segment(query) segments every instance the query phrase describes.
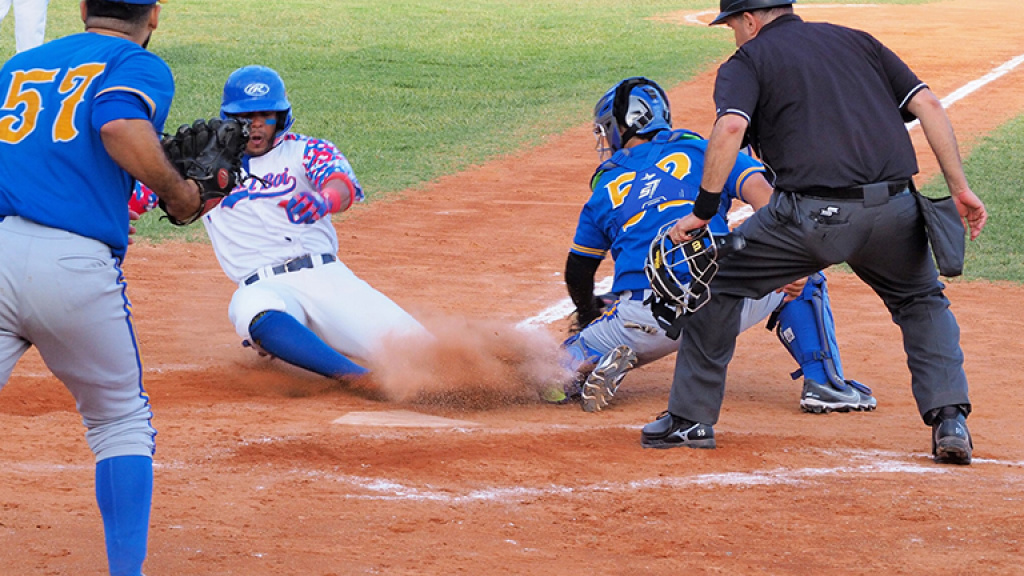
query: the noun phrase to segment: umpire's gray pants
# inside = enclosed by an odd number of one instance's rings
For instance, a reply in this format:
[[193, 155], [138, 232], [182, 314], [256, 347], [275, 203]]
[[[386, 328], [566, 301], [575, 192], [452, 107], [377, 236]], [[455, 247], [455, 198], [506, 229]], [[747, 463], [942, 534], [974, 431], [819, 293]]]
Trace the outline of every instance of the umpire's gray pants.
[[788, 283], [844, 260], [881, 298], [901, 331], [915, 399], [922, 418], [931, 409], [949, 405], [970, 405], [957, 323], [942, 289], [928, 246], [923, 221], [913, 196], [907, 192], [864, 201], [820, 199], [778, 191], [767, 206], [758, 211], [736, 230], [746, 238], [747, 247], [723, 260], [711, 287], [714, 298], [687, 319], [682, 331], [668, 408], [671, 413], [692, 421], [714, 425], [718, 420], [725, 390], [727, 368], [735, 350], [743, 298], [757, 298]]

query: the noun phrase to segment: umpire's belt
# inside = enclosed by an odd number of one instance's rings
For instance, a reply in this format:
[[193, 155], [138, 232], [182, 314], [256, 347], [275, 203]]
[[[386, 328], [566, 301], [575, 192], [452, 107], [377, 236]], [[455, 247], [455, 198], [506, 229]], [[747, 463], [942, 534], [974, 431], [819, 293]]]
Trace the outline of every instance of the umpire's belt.
[[337, 259], [333, 254], [325, 253], [316, 255], [309, 254], [291, 259], [279, 265], [269, 266], [265, 266], [243, 280], [243, 285], [249, 285], [254, 283], [259, 280], [273, 276], [303, 269], [312, 268], [333, 262]]
[[899, 180], [895, 181], [888, 181], [843, 188], [816, 187], [801, 189], [794, 192], [799, 195], [825, 199], [854, 200], [862, 200], [872, 195], [873, 191], [877, 195], [895, 196], [908, 189], [910, 180]]

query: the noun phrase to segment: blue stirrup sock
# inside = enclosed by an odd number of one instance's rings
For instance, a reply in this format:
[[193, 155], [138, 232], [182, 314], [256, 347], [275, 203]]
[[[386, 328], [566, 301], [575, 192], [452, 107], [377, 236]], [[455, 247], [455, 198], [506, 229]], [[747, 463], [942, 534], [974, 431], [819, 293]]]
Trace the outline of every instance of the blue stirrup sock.
[[267, 353], [284, 361], [294, 365], [330, 378], [341, 378], [366, 374], [368, 370], [356, 364], [329, 346], [312, 331], [292, 316], [282, 311], [270, 310], [256, 317], [250, 326], [250, 334], [254, 342]]
[[153, 486], [153, 471], [152, 458], [145, 456], [118, 456], [96, 462], [95, 485], [97, 502], [103, 519], [110, 576], [141, 576], [142, 565], [146, 557], [149, 523]]

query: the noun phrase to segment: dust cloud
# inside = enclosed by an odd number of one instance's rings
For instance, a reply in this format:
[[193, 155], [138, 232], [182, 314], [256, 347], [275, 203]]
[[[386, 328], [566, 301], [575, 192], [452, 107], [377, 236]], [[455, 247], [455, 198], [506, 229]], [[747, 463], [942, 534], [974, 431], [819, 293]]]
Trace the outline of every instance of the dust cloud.
[[388, 339], [370, 364], [371, 376], [361, 386], [373, 386], [386, 400], [399, 403], [426, 404], [467, 409], [485, 409], [511, 404], [537, 402], [539, 390], [559, 384], [569, 375], [560, 362], [561, 352], [558, 340], [544, 330], [520, 330], [511, 325], [488, 320], [469, 320], [457, 317], [437, 317], [423, 320], [423, 324], [433, 336], [433, 340], [405, 337]]

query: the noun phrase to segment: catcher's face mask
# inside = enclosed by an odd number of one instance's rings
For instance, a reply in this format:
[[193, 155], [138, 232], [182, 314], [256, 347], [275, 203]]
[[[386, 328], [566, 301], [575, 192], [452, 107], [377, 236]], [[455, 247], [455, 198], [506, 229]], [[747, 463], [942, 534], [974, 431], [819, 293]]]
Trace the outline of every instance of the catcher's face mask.
[[645, 272], [656, 296], [669, 306], [675, 308], [675, 316], [692, 313], [707, 303], [711, 295], [709, 285], [718, 270], [718, 264], [716, 260], [718, 244], [707, 226], [703, 227], [695, 237], [683, 244], [675, 244], [667, 235], [676, 222], [670, 222], [662, 227], [650, 246], [648, 256], [645, 263]]

